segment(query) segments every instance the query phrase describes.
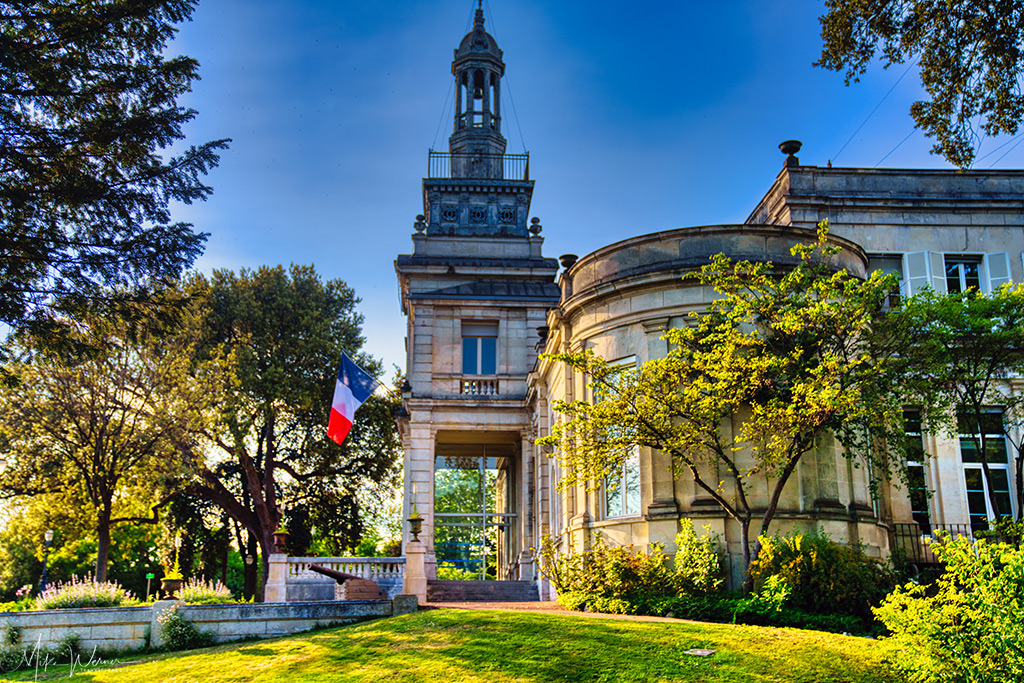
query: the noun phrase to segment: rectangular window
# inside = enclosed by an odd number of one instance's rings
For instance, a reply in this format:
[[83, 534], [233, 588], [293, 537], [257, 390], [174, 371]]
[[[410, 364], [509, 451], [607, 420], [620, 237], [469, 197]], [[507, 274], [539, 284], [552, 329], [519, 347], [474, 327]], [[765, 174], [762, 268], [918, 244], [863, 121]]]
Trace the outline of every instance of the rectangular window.
[[[965, 479], [968, 508], [972, 530], [983, 530], [988, 528], [988, 520], [1012, 515], [1012, 498], [1010, 488], [1008, 454], [1002, 423], [1002, 412], [998, 409], [992, 409], [983, 414], [980, 426], [964, 414], [958, 415], [960, 436], [959, 441]], [[983, 437], [985, 441], [987, 462], [991, 477], [988, 481], [983, 471], [979, 449]]]
[[948, 293], [955, 293], [964, 292], [970, 289], [981, 290], [981, 275], [980, 271], [981, 259], [960, 255], [945, 255], [945, 265], [946, 285]]
[[901, 295], [904, 285], [903, 281], [902, 258], [895, 256], [880, 256], [876, 257], [872, 257], [869, 262], [869, 271], [880, 271], [886, 275], [895, 275], [898, 282], [894, 287], [892, 291], [887, 297], [883, 305], [887, 309], [895, 308], [899, 306]]
[[[604, 518], [611, 518], [640, 514], [640, 481], [639, 446], [634, 446], [617, 471], [604, 479]], [[608, 363], [617, 368], [628, 368], [637, 366], [636, 356], [627, 356]], [[588, 384], [587, 400], [591, 402], [600, 398], [600, 388], [595, 392], [599, 395], [594, 397], [593, 387]]]
[[907, 464], [908, 492], [913, 518], [918, 524], [923, 534], [931, 534], [931, 527], [929, 509], [929, 497], [926, 477], [925, 460], [926, 456], [924, 448], [920, 412], [908, 410], [904, 412], [905, 436], [905, 449]]
[[463, 322], [462, 327], [462, 373], [466, 375], [497, 375], [497, 345], [498, 323], [467, 323]]
[[605, 478], [605, 517], [609, 518], [640, 514], [640, 479], [639, 448], [635, 447], [629, 457], [626, 458], [616, 473]]

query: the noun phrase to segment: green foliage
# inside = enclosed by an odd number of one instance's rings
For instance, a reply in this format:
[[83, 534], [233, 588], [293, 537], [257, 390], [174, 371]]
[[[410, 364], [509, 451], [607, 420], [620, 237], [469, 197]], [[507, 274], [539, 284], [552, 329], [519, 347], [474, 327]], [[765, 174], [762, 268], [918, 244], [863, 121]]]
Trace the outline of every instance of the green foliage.
[[1006, 518], [990, 523], [990, 528], [986, 530], [980, 530], [974, 533], [975, 537], [985, 539], [994, 542], [1006, 543], [1019, 548], [1024, 544], [1024, 521], [1019, 521]]
[[816, 614], [846, 614], [870, 621], [870, 607], [878, 604], [893, 587], [894, 578], [891, 572], [878, 561], [866, 556], [862, 546], [837, 543], [824, 534], [817, 532], [808, 534], [796, 533], [783, 537], [761, 538], [761, 554], [752, 564], [750, 570], [756, 586], [763, 586], [762, 593], [775, 581], [783, 582], [790, 591], [789, 605], [794, 608]]
[[232, 593], [224, 584], [212, 580], [208, 581], [201, 579], [186, 581], [176, 594], [178, 598], [188, 604], [219, 604], [236, 602]]
[[[787, 264], [736, 262], [720, 254], [699, 272], [687, 276], [720, 293], [705, 314], [692, 313], [694, 324], [667, 331], [668, 356], [647, 361], [638, 368], [612, 365], [589, 351], [549, 356], [588, 376], [594, 391], [594, 401], [555, 402], [554, 409], [565, 416], [539, 444], [555, 446], [564, 471], [561, 486], [593, 486], [618, 469], [637, 447], [655, 448], [671, 456], [677, 472], [688, 472], [701, 494], [710, 497], [739, 525], [745, 554], [750, 552], [749, 528], [756, 507], [761, 515], [760, 534], [767, 533], [784, 489], [804, 455], [839, 438], [845, 458], [873, 461], [876, 471], [887, 471], [892, 460], [870, 446], [872, 439], [903, 434], [903, 397], [898, 391], [903, 364], [895, 350], [902, 348], [897, 334], [883, 323], [882, 304], [897, 282], [876, 272], [864, 280], [850, 275], [834, 263], [839, 248], [828, 242], [827, 224], [820, 225], [817, 242], [794, 246]], [[769, 481], [767, 504], [750, 500], [754, 486]], [[736, 427], [726, 435], [719, 427], [729, 421]]]
[[30, 597], [12, 601], [4, 602], [0, 602], [0, 613], [9, 612], [14, 612], [29, 611], [34, 609], [35, 599]]
[[627, 614], [660, 613], [663, 599], [686, 595], [697, 595], [716, 591], [721, 584], [720, 539], [708, 530], [706, 538], [698, 538], [689, 520], [682, 520], [683, 530], [677, 538], [680, 548], [671, 569], [661, 546], [654, 543], [648, 553], [638, 552], [633, 547], [609, 546], [599, 534], [589, 551], [558, 554], [551, 537], [543, 537], [540, 552], [541, 570], [556, 588], [559, 600], [566, 608]]
[[556, 588], [561, 599], [562, 593], [586, 596], [587, 607], [596, 611], [601, 607], [622, 613], [645, 613], [647, 602], [652, 599], [677, 594], [677, 581], [660, 546], [653, 544], [650, 553], [636, 552], [633, 547], [609, 546], [601, 536], [597, 536], [590, 550], [562, 555], [556, 553], [549, 538], [544, 539], [541, 550], [542, 570]]
[[171, 352], [175, 344], [162, 335], [133, 333], [125, 322], [91, 316], [78, 318], [72, 338], [105, 347], [101, 352], [69, 357], [49, 351], [41, 341], [26, 336], [8, 348], [18, 357], [5, 366], [22, 381], [0, 387], [0, 443], [8, 463], [0, 473], [0, 494], [3, 498], [45, 496], [76, 506], [84, 518], [92, 521], [90, 537], [95, 543], [95, 574], [100, 581], [107, 578], [113, 528], [120, 524], [156, 521], [149, 513], [159, 499], [160, 482], [175, 473], [172, 443], [190, 417], [183, 395], [177, 391], [179, 380], [189, 369], [183, 360]]
[[845, 72], [847, 84], [858, 79], [874, 61], [878, 52], [884, 68], [916, 57], [922, 86], [929, 98], [913, 103], [910, 112], [918, 128], [937, 141], [932, 150], [963, 170], [972, 166], [983, 135], [1015, 134], [1024, 115], [1024, 25], [1020, 20], [1024, 5], [1020, 0], [977, 1], [920, 0], [910, 3], [875, 0], [826, 0], [826, 14], [821, 17], [823, 48], [818, 66]]
[[477, 580], [480, 578], [479, 573], [456, 567], [453, 563], [447, 562], [440, 562], [437, 567], [437, 578], [440, 580], [451, 580], [464, 581]]
[[196, 112], [177, 103], [198, 76], [198, 62], [185, 56], [173, 56], [168, 46], [176, 31], [175, 24], [189, 20], [196, 0], [84, 0], [80, 2], [31, 0], [0, 3], [4, 26], [0, 36], [0, 69], [4, 83], [0, 112], [3, 154], [0, 160], [0, 253], [0, 320], [16, 328], [27, 326], [52, 338], [73, 330], [72, 318], [52, 315], [54, 308], [78, 318], [85, 308], [99, 308], [112, 317], [134, 311], [127, 303], [149, 300], [147, 289], [155, 281], [176, 277], [200, 254], [207, 235], [195, 232], [190, 224], [171, 222], [170, 203], [204, 200], [212, 190], [200, 180], [218, 161], [218, 150], [227, 146], [224, 140], [176, 150]]
[[37, 598], [35, 609], [65, 609], [121, 606], [135, 602], [134, 596], [116, 583], [98, 581], [91, 577], [80, 579], [73, 577], [67, 582], [59, 582], [50, 586]]
[[699, 538], [690, 519], [681, 519], [680, 523], [681, 529], [675, 540], [677, 549], [673, 560], [679, 592], [686, 595], [696, 595], [716, 592], [722, 584], [721, 538], [711, 531], [710, 527], [704, 526], [705, 536]]
[[215, 641], [213, 634], [209, 632], [201, 630], [191, 622], [183, 618], [179, 613], [178, 607], [176, 605], [166, 610], [157, 617], [164, 641], [164, 648], [171, 651], [196, 649], [212, 645]]
[[[264, 557], [270, 552], [273, 532], [282, 522], [281, 507], [302, 509], [290, 523], [314, 529], [322, 543], [328, 538], [336, 553], [355, 543], [362, 534], [358, 498], [362, 484], [392, 481], [398, 470], [399, 441], [393, 418], [397, 397], [372, 396], [361, 408], [353, 428], [341, 447], [328, 440], [325, 431], [334, 385], [334, 372], [343, 350], [371, 374], [380, 374], [379, 364], [360, 352], [362, 316], [355, 310], [358, 301], [352, 289], [340, 280], [323, 280], [311, 266], [294, 266], [216, 272], [209, 278], [197, 275], [188, 286], [202, 319], [195, 368], [217, 358], [232, 371], [224, 395], [209, 419], [181, 447], [181, 455], [193, 471], [187, 485], [189, 494], [216, 504], [256, 540]], [[314, 534], [301, 534], [300, 545], [312, 546]]]
[[0, 646], [10, 647], [16, 645], [19, 641], [21, 637], [20, 629], [11, 623], [5, 623], [0, 629]]
[[873, 612], [892, 634], [887, 640], [892, 664], [912, 683], [937, 683], [941, 681], [968, 681], [972, 683], [997, 683], [1024, 680], [1024, 623], [1020, 618], [1024, 602], [1024, 549], [1008, 544], [980, 540], [973, 544], [965, 537], [947, 538], [933, 542], [933, 548], [946, 570], [931, 587], [909, 584], [898, 588]]
[[[908, 298], [892, 318], [908, 331], [909, 341], [902, 354], [908, 368], [907, 383], [913, 399], [926, 407], [922, 414], [930, 431], [941, 432], [955, 439], [963, 435], [972, 435], [976, 456], [986, 479], [991, 475], [986, 463], [1006, 461], [1004, 436], [1014, 447], [1016, 487], [1018, 510], [1024, 510], [1024, 414], [1024, 393], [1007, 391], [1005, 378], [1024, 374], [1024, 285], [1006, 286], [988, 294], [972, 289], [962, 293], [940, 295], [929, 291]], [[993, 492], [997, 487], [989, 480], [990, 504], [1000, 517], [1012, 513]], [[985, 436], [994, 432], [1003, 434], [996, 441]], [[990, 412], [993, 406], [1001, 407], [999, 413]]]

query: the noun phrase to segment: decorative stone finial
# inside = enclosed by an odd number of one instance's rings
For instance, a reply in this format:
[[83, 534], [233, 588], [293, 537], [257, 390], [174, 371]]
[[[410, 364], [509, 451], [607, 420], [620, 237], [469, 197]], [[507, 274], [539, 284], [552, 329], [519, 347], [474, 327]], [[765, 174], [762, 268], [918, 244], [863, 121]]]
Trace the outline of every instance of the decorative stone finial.
[[578, 260], [578, 256], [574, 254], [564, 254], [559, 257], [560, 262], [563, 267], [567, 269], [573, 266]]
[[799, 166], [799, 160], [795, 155], [801, 150], [802, 142], [798, 140], [788, 140], [779, 144], [780, 149], [787, 157], [785, 164], [787, 167], [792, 166]]
[[426, 230], [425, 216], [421, 214], [416, 216], [416, 220], [414, 224], [414, 228], [417, 233], [422, 233]]
[[542, 226], [539, 218], [535, 216], [531, 218], [531, 224], [528, 229], [531, 234], [535, 236], [539, 235], [542, 230]]

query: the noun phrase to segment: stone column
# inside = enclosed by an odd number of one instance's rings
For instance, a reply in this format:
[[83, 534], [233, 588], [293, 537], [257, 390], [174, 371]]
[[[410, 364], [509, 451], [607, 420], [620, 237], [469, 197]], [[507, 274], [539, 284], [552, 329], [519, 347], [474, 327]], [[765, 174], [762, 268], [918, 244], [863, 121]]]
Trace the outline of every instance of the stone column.
[[[648, 523], [648, 543], [660, 542], [672, 548], [677, 531], [678, 507], [675, 497], [675, 475], [671, 457], [659, 450], [648, 448], [641, 448], [641, 474], [644, 493], [648, 495], [644, 518]], [[668, 343], [661, 338], [668, 329], [669, 317], [646, 320], [642, 324], [647, 341], [646, 360], [654, 360], [664, 358], [668, 355]]]
[[482, 107], [483, 111], [483, 119], [482, 124], [486, 129], [490, 129], [491, 121], [490, 98], [490, 87], [489, 78], [490, 74], [487, 72], [482, 73], [483, 83], [481, 84], [483, 93]]
[[456, 92], [455, 115], [455, 130], [458, 130], [462, 127], [459, 125], [463, 107], [462, 97], [463, 89], [460, 78], [456, 75]]
[[284, 554], [275, 553], [270, 555], [268, 562], [268, 576], [265, 584], [264, 597], [264, 603], [283, 603], [287, 601], [287, 584], [288, 556]]
[[425, 568], [426, 547], [419, 541], [410, 541], [405, 546], [406, 563], [403, 584], [403, 594], [416, 595], [420, 604], [426, 603], [427, 578]]

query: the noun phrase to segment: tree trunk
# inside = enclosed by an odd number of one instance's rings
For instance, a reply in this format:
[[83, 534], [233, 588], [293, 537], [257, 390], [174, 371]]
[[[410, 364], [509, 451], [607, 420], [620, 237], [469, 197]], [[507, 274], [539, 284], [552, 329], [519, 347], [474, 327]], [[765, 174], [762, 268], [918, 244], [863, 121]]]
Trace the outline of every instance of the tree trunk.
[[[243, 559], [244, 567], [244, 584], [243, 591], [245, 600], [253, 600], [257, 593], [257, 588], [258, 566], [256, 562], [259, 555], [255, 539], [251, 532], [247, 532], [247, 542], [245, 547]], [[255, 560], [250, 564], [244, 562], [249, 555]]]
[[107, 579], [107, 571], [110, 543], [110, 532], [111, 506], [105, 503], [99, 514], [97, 528], [97, 536], [98, 540], [96, 561], [95, 568], [95, 581], [104, 583]]
[[763, 516], [758, 536], [754, 543], [747, 562], [743, 590], [748, 593], [753, 591], [753, 578], [751, 574], [751, 566], [758, 558], [762, 548], [760, 538], [766, 535], [776, 513], [781, 495], [789, 479], [795, 470], [800, 458], [810, 449], [804, 449], [799, 451], [797, 455], [792, 457], [780, 473], [767, 508]]
[[1021, 470], [1024, 468], [1024, 443], [1020, 446], [1015, 445], [1016, 454], [1015, 461], [1015, 479], [1016, 493], [1018, 501], [1016, 521], [1021, 521], [1024, 517], [1024, 471]]
[[[753, 590], [753, 580], [750, 571], [752, 559], [749, 537], [750, 515], [748, 513], [746, 518], [740, 521], [741, 544], [742, 544], [744, 568], [744, 577], [741, 589], [746, 594], [750, 594]], [[759, 553], [760, 546], [758, 541], [757, 550]]]

